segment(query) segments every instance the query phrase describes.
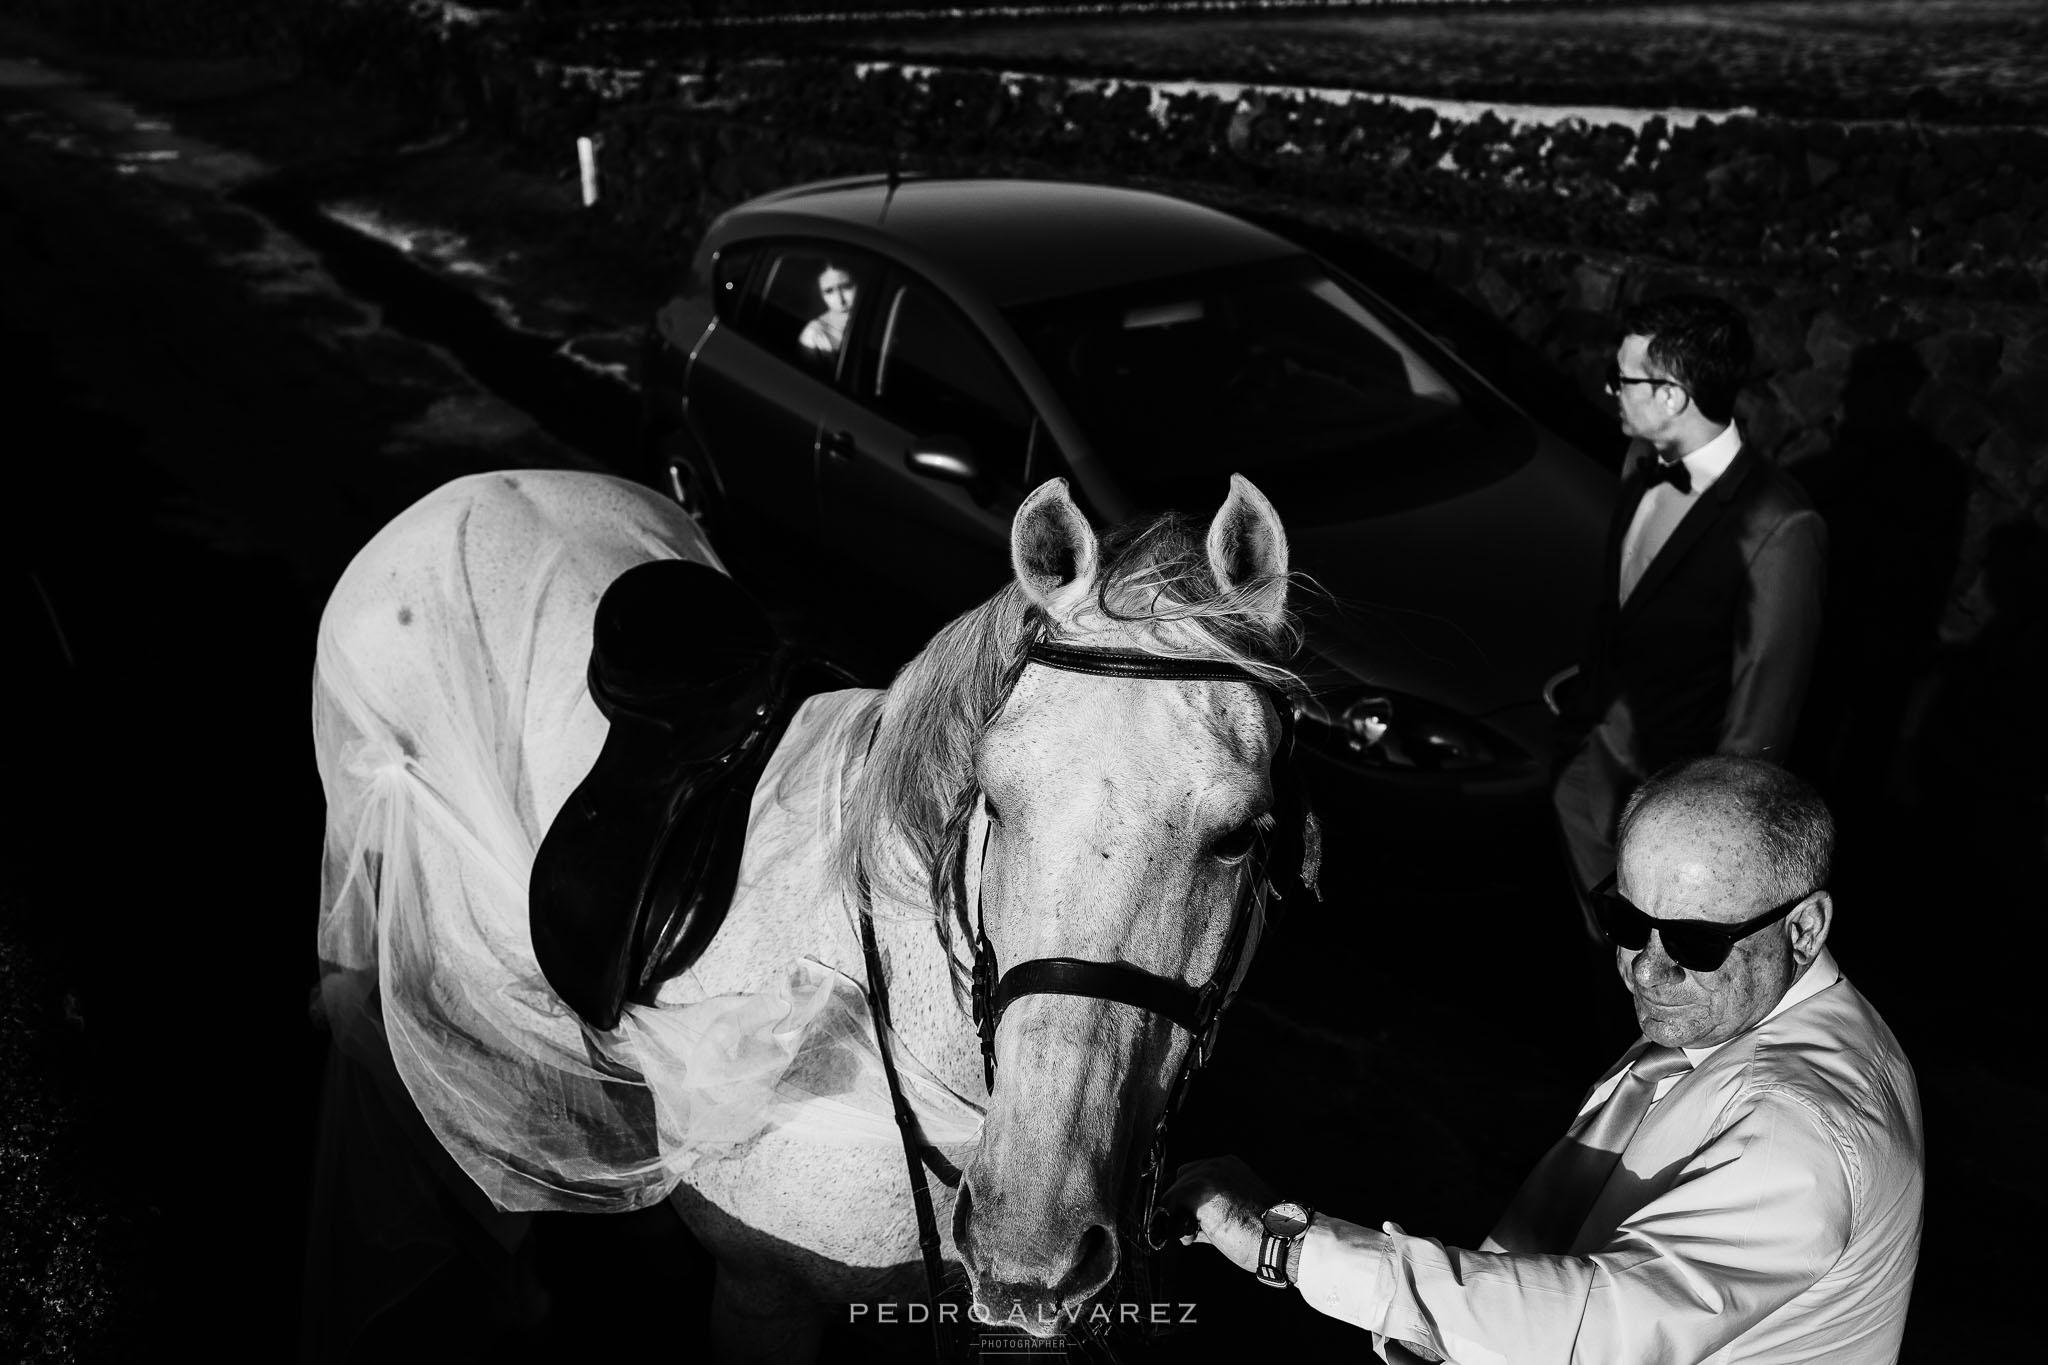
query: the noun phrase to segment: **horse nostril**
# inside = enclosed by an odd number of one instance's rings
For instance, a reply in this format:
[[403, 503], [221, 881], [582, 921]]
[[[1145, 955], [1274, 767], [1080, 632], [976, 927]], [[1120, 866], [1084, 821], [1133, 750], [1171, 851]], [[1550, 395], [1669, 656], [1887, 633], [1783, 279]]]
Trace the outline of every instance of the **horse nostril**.
[[953, 1231], [956, 1250], [963, 1262], [972, 1264], [969, 1233], [972, 1199], [971, 1182], [963, 1176], [958, 1187], [953, 1218]]
[[1091, 1299], [1112, 1281], [1117, 1271], [1117, 1242], [1110, 1229], [1100, 1224], [1092, 1224], [1082, 1234], [1077, 1258], [1071, 1271], [1054, 1289], [1054, 1295], [1063, 1306], [1077, 1306]]

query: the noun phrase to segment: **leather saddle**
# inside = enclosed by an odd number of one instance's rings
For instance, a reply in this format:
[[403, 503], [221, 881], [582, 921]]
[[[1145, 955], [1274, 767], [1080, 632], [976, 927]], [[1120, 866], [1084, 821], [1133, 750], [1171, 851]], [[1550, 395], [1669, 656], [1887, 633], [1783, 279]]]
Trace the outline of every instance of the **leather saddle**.
[[596, 607], [588, 691], [611, 727], [591, 770], [566, 801], [538, 848], [530, 880], [530, 931], [536, 958], [551, 988], [588, 1024], [605, 1031], [616, 1027], [627, 1002], [648, 1003], [659, 986], [695, 961], [723, 921], [735, 888], [755, 784], [801, 702], [813, 693], [859, 685], [843, 670], [781, 642], [762, 608], [724, 574], [701, 564], [668, 559], [635, 566], [611, 583]]

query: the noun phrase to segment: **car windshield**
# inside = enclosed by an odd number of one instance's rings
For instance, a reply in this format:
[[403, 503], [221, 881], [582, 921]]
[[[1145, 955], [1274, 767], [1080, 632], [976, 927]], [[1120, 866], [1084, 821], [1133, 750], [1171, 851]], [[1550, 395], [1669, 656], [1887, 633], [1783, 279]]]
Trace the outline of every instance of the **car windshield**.
[[1035, 304], [1012, 313], [1012, 322], [1108, 467], [1142, 503], [1173, 505], [1210, 492], [1216, 477], [1242, 471], [1274, 496], [1315, 488], [1330, 493], [1356, 480], [1417, 472], [1418, 462], [1441, 464], [1447, 438], [1467, 450], [1498, 415], [1474, 413], [1467, 396], [1423, 354], [1306, 256]]

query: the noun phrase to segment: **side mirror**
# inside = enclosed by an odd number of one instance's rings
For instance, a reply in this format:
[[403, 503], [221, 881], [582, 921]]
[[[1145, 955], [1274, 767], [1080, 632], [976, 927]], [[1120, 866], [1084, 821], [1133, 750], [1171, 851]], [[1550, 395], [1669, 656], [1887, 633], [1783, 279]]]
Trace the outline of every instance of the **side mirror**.
[[985, 473], [970, 445], [964, 438], [954, 435], [939, 435], [919, 439], [906, 454], [905, 464], [910, 471], [921, 476], [962, 486], [978, 493], [986, 484]]

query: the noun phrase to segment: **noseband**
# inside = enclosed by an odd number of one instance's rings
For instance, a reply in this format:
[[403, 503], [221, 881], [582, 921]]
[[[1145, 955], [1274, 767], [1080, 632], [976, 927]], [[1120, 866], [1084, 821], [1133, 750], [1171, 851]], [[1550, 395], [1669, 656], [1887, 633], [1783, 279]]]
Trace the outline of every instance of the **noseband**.
[[[1212, 976], [1198, 987], [1127, 964], [1059, 957], [1031, 959], [1000, 972], [976, 892], [972, 1000], [988, 1088], [993, 1093], [996, 1068], [995, 1035], [1004, 1012], [1020, 998], [1037, 994], [1071, 995], [1126, 1004], [1165, 1019], [1190, 1034], [1191, 1041], [1156, 1125], [1140, 1181], [1138, 1235], [1146, 1249], [1157, 1250], [1173, 1241], [1163, 1228], [1155, 1228], [1155, 1206], [1169, 1123], [1184, 1100], [1190, 1082], [1211, 1058], [1223, 1012], [1246, 965], [1254, 927], [1270, 896], [1285, 896], [1275, 884], [1273, 869], [1316, 895], [1320, 856], [1319, 838], [1291, 762], [1295, 711], [1286, 692], [1251, 670], [1231, 662], [1169, 657], [1040, 641], [1029, 646], [1025, 662], [1077, 673], [1117, 679], [1244, 682], [1253, 686], [1273, 707], [1283, 727], [1273, 772], [1273, 827], [1246, 861], [1228, 935]], [[937, 1228], [924, 1178], [925, 1169], [944, 1171], [898, 1090], [886, 1038], [881, 1045], [909, 1161], [934, 1314], [941, 1296]], [[879, 1038], [884, 1033], [886, 1003], [863, 884], [862, 924]], [[965, 848], [955, 878], [963, 924], [965, 919]], [[1107, 1347], [1092, 1331], [1083, 1339]]]

